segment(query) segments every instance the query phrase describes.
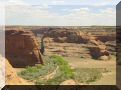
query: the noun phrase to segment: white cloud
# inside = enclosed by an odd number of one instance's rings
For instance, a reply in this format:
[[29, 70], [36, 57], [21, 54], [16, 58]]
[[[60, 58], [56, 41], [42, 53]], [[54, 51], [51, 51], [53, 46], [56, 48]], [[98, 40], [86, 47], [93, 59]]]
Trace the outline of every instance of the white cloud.
[[116, 16], [115, 9], [111, 8], [108, 8], [104, 10], [104, 9], [98, 13], [91, 12], [87, 7], [87, 9], [81, 8], [83, 9], [77, 9], [71, 10], [73, 11], [69, 14], [62, 16], [60, 16], [61, 20], [65, 20], [65, 23], [67, 20], [68, 24], [73, 25], [116, 25]]
[[7, 0], [0, 0], [0, 5], [4, 5], [6, 1]]
[[48, 8], [46, 7], [47, 8], [40, 6], [15, 6], [17, 7], [13, 6], [8, 6], [6, 10], [7, 10], [6, 17], [6, 23], [9, 24], [23, 24], [28, 25], [26, 24], [30, 25], [28, 24], [37, 25], [51, 25], [55, 26], [64, 25], [115, 25], [115, 9], [111, 8], [101, 9], [99, 13], [95, 13], [91, 11], [89, 7], [85, 8], [70, 9], [70, 12], [63, 15], [62, 15], [58, 13], [54, 13], [50, 12]]
[[[4, 17], [5, 17], [4, 13], [4, 9], [2, 8], [1, 8], [5, 3], [5, 1], [8, 6], [7, 5], [6, 15], [6, 19], [7, 23], [12, 24], [12, 23], [17, 24], [31, 24], [48, 25], [89, 25], [93, 24], [110, 25], [115, 25], [116, 21], [116, 10], [113, 8], [100, 9], [100, 12], [98, 13], [91, 12], [90, 8], [88, 7], [84, 8], [70, 9], [63, 9], [66, 13], [66, 11], [70, 12], [64, 15], [60, 15], [59, 13], [50, 12], [49, 9], [49, 8], [48, 4], [50, 3], [44, 4], [46, 3], [39, 3], [38, 1], [38, 4], [43, 4], [40, 6], [31, 6], [33, 3], [26, 2], [25, 0], [0, 0], [0, 24], [3, 23], [4, 23]], [[89, 6], [88, 0], [74, 0], [76, 1], [68, 0], [52, 0], [50, 4], [59, 5], [67, 4], [68, 5], [73, 3], [71, 2], [75, 2], [72, 4], [76, 5], [74, 4], [82, 5], [87, 3]], [[100, 3], [100, 0], [98, 1], [93, 3], [93, 2], [89, 5], [95, 6], [113, 5], [117, 2], [119, 2], [119, 0], [106, 0], [108, 1], [102, 0]], [[47, 1], [49, 2], [49, 0], [44, 0]], [[78, 3], [81, 2], [83, 3]], [[41, 2], [41, 0], [39, 1]], [[15, 6], [16, 5], [18, 6]]]
[[8, 21], [13, 18], [13, 20], [20, 20], [18, 21], [22, 20], [21, 21], [23, 20], [23, 22], [29, 20], [31, 20], [30, 24], [31, 23], [33, 19], [33, 22], [35, 19], [38, 23], [38, 19], [39, 20], [47, 18], [51, 18], [55, 16], [55, 15], [56, 14], [52, 13], [49, 12], [47, 6], [46, 8], [41, 6], [20, 6], [16, 5], [18, 6], [6, 6], [6, 22], [10, 22]]
[[0, 17], [0, 25], [4, 25], [5, 23], [5, 9], [4, 5], [0, 5], [0, 14], [1, 12]]
[[6, 5], [30, 5], [24, 1], [26, 0], [8, 0], [6, 3]]
[[90, 10], [88, 7], [81, 7], [83, 8], [71, 9], [68, 11], [72, 13], [78, 12], [76, 13], [83, 13], [84, 14], [91, 11]]
[[121, 0], [29, 0], [31, 1], [27, 0], [0, 0], [0, 2], [7, 2], [8, 4], [8, 1], [10, 5], [11, 4], [19, 5], [17, 4], [22, 5], [27, 5], [25, 4], [34, 5], [43, 5], [44, 4], [51, 5], [55, 4], [53, 5], [61, 5], [59, 4], [64, 5], [93, 5], [97, 6], [108, 5], [114, 5], [119, 4], [117, 3]]
[[65, 0], [52, 0], [52, 4], [65, 4]]
[[102, 13], [106, 13], [112, 15], [116, 14], [116, 9], [112, 8], [106, 8], [105, 10], [101, 10]]

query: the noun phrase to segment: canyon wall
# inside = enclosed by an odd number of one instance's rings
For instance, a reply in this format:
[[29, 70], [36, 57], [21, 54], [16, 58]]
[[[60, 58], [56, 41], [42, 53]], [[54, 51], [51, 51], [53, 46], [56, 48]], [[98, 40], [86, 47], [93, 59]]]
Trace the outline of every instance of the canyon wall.
[[33, 66], [37, 63], [39, 63], [43, 64], [43, 63], [39, 49], [39, 47], [36, 39], [34, 35], [31, 31], [19, 30], [6, 30], [5, 33], [5, 53], [6, 57], [9, 61], [13, 67], [20, 67]]

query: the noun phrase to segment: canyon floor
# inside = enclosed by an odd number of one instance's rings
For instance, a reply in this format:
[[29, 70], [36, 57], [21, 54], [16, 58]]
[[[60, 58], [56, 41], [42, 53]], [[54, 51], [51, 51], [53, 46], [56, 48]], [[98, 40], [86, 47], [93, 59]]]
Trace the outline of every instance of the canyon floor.
[[[115, 55], [111, 55], [110, 58], [110, 60], [102, 61], [104, 60], [98, 60], [92, 59], [87, 48], [85, 47], [88, 45], [83, 44], [67, 43], [57, 43], [53, 42], [55, 43], [46, 43], [46, 47], [44, 56], [47, 56], [56, 55], [54, 54], [62, 56], [68, 63], [71, 67], [71, 68], [76, 69], [91, 68], [102, 69], [107, 72], [103, 72], [102, 74], [102, 77], [98, 80], [97, 80], [94, 82], [90, 82], [89, 85], [115, 85], [116, 83], [116, 57]], [[23, 68], [15, 68], [17, 72], [20, 72], [25, 69]], [[27, 82], [30, 84], [35, 84], [32, 82]]]
[[[13, 65], [17, 75], [26, 81], [28, 85], [60, 85], [115, 85], [116, 83], [116, 55], [115, 46], [116, 48], [115, 41], [115, 32], [114, 28], [110, 27], [104, 28], [106, 27], [98, 27], [98, 29], [97, 29], [93, 27], [89, 29], [90, 28], [80, 28], [80, 27], [73, 29], [75, 28], [69, 27], [37, 27], [25, 27], [24, 26], [22, 30], [13, 30], [12, 31], [10, 27], [7, 28], [11, 30], [6, 31], [6, 50], [8, 57], [8, 61], [11, 61], [10, 65]], [[45, 47], [45, 50], [44, 55], [41, 55], [40, 50], [42, 43], [42, 39]], [[15, 66], [19, 65], [21, 66], [23, 65], [25, 66], [24, 68]], [[40, 60], [41, 64], [37, 63], [38, 60]], [[28, 28], [28, 31], [24, 30]], [[44, 65], [42, 65], [42, 61], [43, 63], [44, 61]], [[10, 57], [14, 58], [15, 59], [11, 59]], [[16, 42], [18, 44], [15, 44], [15, 40]], [[19, 57], [20, 59], [17, 58]]]

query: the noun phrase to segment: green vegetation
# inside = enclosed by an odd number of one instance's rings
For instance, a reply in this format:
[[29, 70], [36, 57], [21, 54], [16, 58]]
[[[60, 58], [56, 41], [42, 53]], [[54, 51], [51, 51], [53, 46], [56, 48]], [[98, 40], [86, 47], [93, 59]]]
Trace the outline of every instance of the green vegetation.
[[[67, 79], [70, 79], [74, 77], [74, 76], [73, 72], [68, 64], [63, 58], [59, 56], [54, 55], [50, 57], [47, 57], [43, 60], [45, 60], [45, 64], [44, 66], [40, 65], [38, 65], [34, 67], [28, 67], [24, 70], [19, 73], [18, 74], [18, 75], [27, 80], [33, 80], [37, 83], [35, 84], [53, 84], [51, 85], [56, 84], [58, 84]], [[57, 71], [55, 76], [54, 77], [54, 78], [47, 80], [43, 80], [39, 77], [44, 77], [44, 76], [49, 74], [50, 73], [51, 73], [55, 70], [58, 65], [59, 67], [59, 69]]]
[[[90, 68], [76, 69], [72, 70], [70, 66], [69, 66], [67, 61], [62, 57], [60, 56], [54, 55], [49, 57], [44, 57], [44, 61], [45, 65], [41, 66], [43, 65], [39, 65], [32, 67], [28, 67], [24, 70], [19, 73], [19, 75], [23, 78], [28, 80], [32, 80], [35, 84], [40, 85], [58, 85], [64, 81], [67, 80], [72, 79], [79, 83], [87, 83], [92, 82], [100, 78], [101, 78], [102, 74], [100, 73], [103, 72], [97, 69], [88, 69]], [[56, 72], [52, 78], [45, 79], [41, 78], [44, 77], [51, 73], [55, 71], [56, 69]], [[58, 66], [58, 70], [57, 68]]]
[[35, 83], [37, 84], [41, 84], [54, 85], [58, 85], [62, 82], [68, 79], [73, 79], [74, 78], [74, 74], [72, 70], [68, 64], [63, 58], [59, 56], [54, 55], [50, 57], [50, 61], [51, 61], [59, 66], [59, 68], [55, 76], [54, 77], [54, 78], [48, 80], [43, 82], [42, 80], [39, 80]]
[[18, 74], [18, 75], [27, 80], [33, 80], [38, 79], [38, 77], [47, 75], [47, 74], [52, 72], [57, 66], [47, 58], [45, 60], [45, 65], [39, 65], [32, 67], [28, 67], [24, 70], [19, 73]]

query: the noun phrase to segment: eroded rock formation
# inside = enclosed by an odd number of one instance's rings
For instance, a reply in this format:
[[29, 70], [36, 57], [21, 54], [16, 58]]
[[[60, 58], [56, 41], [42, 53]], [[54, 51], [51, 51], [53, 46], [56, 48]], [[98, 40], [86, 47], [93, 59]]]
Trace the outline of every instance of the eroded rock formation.
[[91, 57], [95, 59], [108, 60], [109, 58], [109, 54], [108, 50], [107, 50], [105, 45], [98, 45], [96, 46], [91, 46], [89, 47], [91, 56], [93, 56]]
[[92, 36], [88, 33], [84, 33], [78, 30], [74, 31], [76, 30], [51, 30], [51, 31], [46, 33], [45, 35], [48, 37], [54, 38], [54, 41], [57, 42], [63, 42], [76, 43], [87, 43], [91, 40], [90, 39], [92, 40], [96, 38]]
[[95, 36], [97, 40], [99, 40], [103, 42], [111, 41], [115, 41], [116, 39], [116, 34], [111, 34], [113, 35], [99, 35]]
[[6, 57], [9, 61], [13, 67], [21, 67], [32, 66], [36, 64], [37, 63], [43, 63], [40, 52], [38, 47], [39, 47], [36, 39], [34, 35], [31, 31], [19, 30], [6, 30], [5, 33], [5, 51]]
[[47, 35], [47, 37], [55, 38], [54, 39], [55, 42], [60, 42], [62, 43], [67, 42], [72, 43], [76, 43], [83, 44], [81, 43], [85, 44], [89, 44], [90, 54], [92, 57], [92, 58], [104, 60], [104, 59], [108, 59], [109, 55], [109, 53], [105, 44], [101, 41], [97, 39], [98, 38], [94, 36], [89, 33], [85, 33], [81, 31], [77, 30], [76, 31], [72, 30], [54, 30], [50, 31]]

